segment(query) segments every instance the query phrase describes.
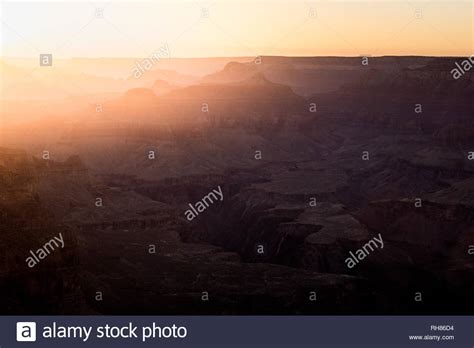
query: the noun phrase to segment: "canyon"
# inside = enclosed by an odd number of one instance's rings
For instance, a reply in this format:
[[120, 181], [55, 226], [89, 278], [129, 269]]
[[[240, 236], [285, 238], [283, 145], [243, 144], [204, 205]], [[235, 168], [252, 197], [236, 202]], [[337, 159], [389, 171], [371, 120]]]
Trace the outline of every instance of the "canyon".
[[[0, 304], [8, 313], [117, 314], [389, 314], [468, 313], [473, 311], [474, 261], [467, 251], [474, 242], [474, 163], [465, 155], [474, 149], [473, 78], [472, 70], [455, 81], [449, 72], [459, 58], [403, 57], [371, 57], [369, 66], [362, 66], [359, 58], [315, 57], [262, 57], [262, 63], [229, 61], [223, 68], [180, 85], [169, 79], [153, 77], [170, 83], [158, 96], [152, 89], [155, 84], [128, 89], [102, 103], [102, 111], [97, 113], [95, 104], [84, 102], [74, 105], [70, 123], [56, 121], [65, 116], [52, 114], [47, 119], [31, 111], [29, 122], [8, 123], [21, 109], [21, 103], [4, 117], [0, 153], [0, 243], [6, 251], [0, 264]], [[24, 254], [61, 231], [66, 247], [48, 257], [31, 270], [24, 264]], [[353, 268], [346, 267], [347, 255], [381, 234], [383, 246]], [[185, 213], [190, 202], [199, 202], [217, 187], [220, 192], [205, 211], [190, 222]], [[414, 293], [422, 291], [424, 302], [413, 302]], [[157, 152], [153, 161], [146, 157], [151, 149]], [[45, 149], [52, 155], [47, 161], [41, 156]], [[104, 201], [102, 208], [95, 205], [97, 196]], [[202, 292], [209, 293], [209, 301], [201, 301]], [[309, 301], [310, 293], [317, 292], [317, 301]], [[365, 150], [371, 154], [368, 161], [361, 159]], [[203, 103], [209, 104], [208, 112], [202, 112]], [[310, 110], [311, 103], [318, 105], [315, 113]], [[422, 105], [421, 113], [414, 112], [417, 104]]]

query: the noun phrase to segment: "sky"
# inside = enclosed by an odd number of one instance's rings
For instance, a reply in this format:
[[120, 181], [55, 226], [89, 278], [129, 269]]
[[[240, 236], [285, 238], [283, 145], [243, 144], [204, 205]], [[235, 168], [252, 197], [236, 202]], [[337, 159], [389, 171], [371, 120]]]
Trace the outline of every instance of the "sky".
[[224, 57], [278, 55], [295, 56], [365, 56], [400, 55], [467, 56], [473, 54], [473, 2], [468, 0], [454, 0], [390, 1], [384, 0], [362, 1], [245, 1], [225, 0], [206, 2], [182, 0], [159, 1], [111, 1], [104, 3], [85, 1], [78, 2], [64, 1], [46, 2], [40, 1], [26, 2], [12, 1], [1, 2], [1, 55], [8, 57], [36, 57], [40, 54], [50, 53], [59, 58], [86, 57], [148, 57], [165, 45], [172, 58], [185, 57]]

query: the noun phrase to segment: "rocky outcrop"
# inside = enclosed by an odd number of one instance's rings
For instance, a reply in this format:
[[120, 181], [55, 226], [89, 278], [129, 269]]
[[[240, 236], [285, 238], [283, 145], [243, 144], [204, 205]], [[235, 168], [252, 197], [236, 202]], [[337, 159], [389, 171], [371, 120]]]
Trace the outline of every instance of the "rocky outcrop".
[[[34, 162], [23, 154], [14, 161], [3, 153], [0, 157], [7, 166], [0, 166], [0, 190], [1, 194], [0, 207], [0, 247], [2, 251], [0, 263], [0, 302], [5, 314], [26, 314], [69, 313], [76, 311], [84, 305], [78, 278], [78, 260], [77, 240], [73, 230], [57, 221], [48, 209], [47, 210], [37, 192], [38, 182]], [[31, 268], [25, 260], [30, 256], [30, 250], [35, 251], [60, 232], [64, 238], [64, 248], [56, 250]]]

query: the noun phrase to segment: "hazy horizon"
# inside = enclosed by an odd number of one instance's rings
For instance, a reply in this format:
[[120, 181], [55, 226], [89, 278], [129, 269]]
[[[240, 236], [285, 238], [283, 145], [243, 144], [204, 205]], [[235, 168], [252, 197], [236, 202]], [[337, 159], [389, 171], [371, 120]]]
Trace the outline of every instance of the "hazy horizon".
[[[474, 54], [462, 55], [424, 55], [402, 54], [394, 55], [396, 54], [384, 55], [286, 55], [280, 54], [282, 55], [269, 55], [247, 56], [244, 55], [240, 56], [194, 56], [184, 57], [186, 56], [165, 58], [167, 60], [203, 59], [254, 59], [257, 57], [271, 57], [294, 58], [357, 58], [366, 57], [373, 58], [396, 57], [415, 57], [438, 58], [464, 58], [472, 56]], [[110, 59], [110, 60], [117, 59], [115, 60], [124, 59], [122, 60], [131, 59], [146, 59], [146, 56], [100, 56], [92, 57], [78, 56], [74, 56], [72, 57], [65, 57], [57, 58], [57, 60], [81, 60], [79, 59], [87, 60]], [[0, 56], [0, 59], [18, 59], [33, 60], [37, 61], [39, 57], [17, 56]]]

